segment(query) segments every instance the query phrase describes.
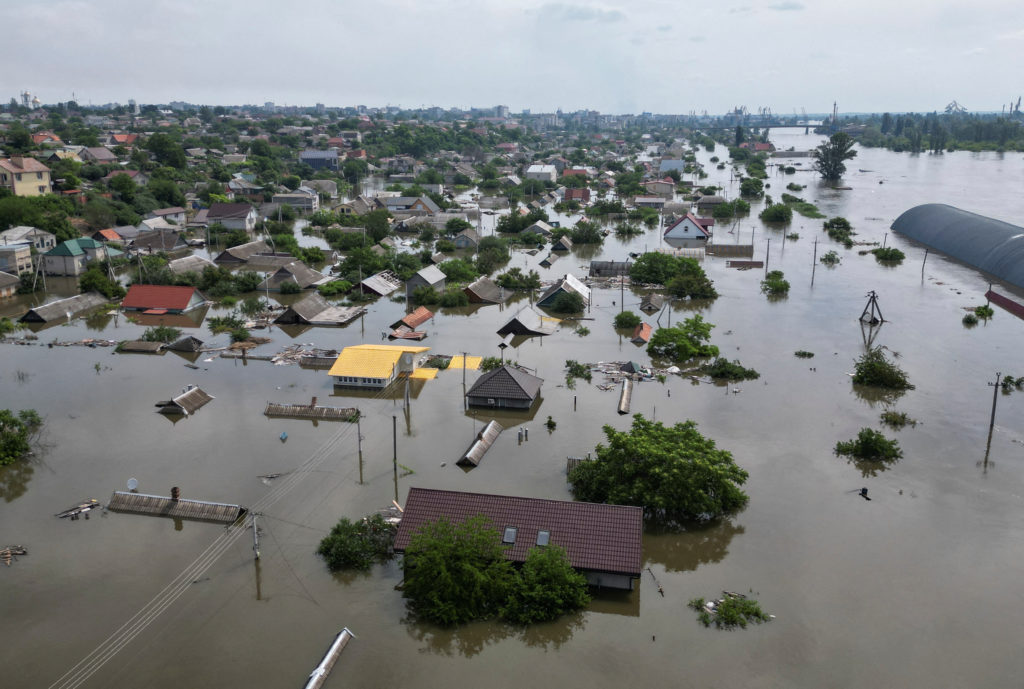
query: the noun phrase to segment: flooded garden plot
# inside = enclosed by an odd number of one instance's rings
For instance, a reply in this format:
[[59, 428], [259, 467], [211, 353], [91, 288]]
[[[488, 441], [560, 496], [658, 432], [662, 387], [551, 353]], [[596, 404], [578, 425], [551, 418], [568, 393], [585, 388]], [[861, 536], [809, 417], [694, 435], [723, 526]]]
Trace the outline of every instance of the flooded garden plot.
[[[862, 149], [838, 191], [821, 185], [810, 172], [768, 175], [773, 197], [791, 180], [809, 186], [799, 194], [829, 216], [846, 216], [861, 239], [899, 247], [908, 258], [893, 268], [829, 240], [818, 221], [795, 215], [788, 227], [767, 227], [756, 218], [764, 203], [754, 202], [749, 218], [715, 227], [715, 242], [749, 243], [765, 269], [737, 270], [710, 256], [702, 263], [720, 296], [711, 302], [668, 301], [664, 311], [641, 317], [656, 328], [700, 313], [721, 356], [759, 371], [759, 379], [718, 385], [671, 374], [633, 382], [630, 411], [669, 424], [690, 419], [748, 472], [749, 505], [733, 517], [676, 531], [653, 528], [643, 535], [644, 573], [631, 593], [599, 593], [585, 612], [526, 629], [491, 622], [444, 630], [409, 620], [400, 591], [401, 570], [393, 561], [363, 574], [330, 574], [314, 550], [339, 517], [373, 514], [416, 487], [567, 499], [566, 457], [586, 457], [603, 438], [602, 425], [628, 430], [632, 416], [617, 414], [619, 396], [603, 371], [567, 387], [565, 361], [658, 363], [611, 322], [624, 307], [639, 314], [644, 289], [593, 288], [584, 337], [564, 322], [549, 336], [517, 339], [502, 352], [496, 331], [527, 302], [438, 309], [421, 344], [442, 355], [501, 356], [533, 370], [543, 380], [538, 401], [528, 411], [465, 409], [463, 394], [481, 372], [451, 366], [429, 379], [404, 383], [379, 392], [335, 388], [325, 371], [242, 359], [189, 360], [172, 351], [162, 356], [117, 355], [111, 347], [47, 347], [46, 342], [137, 339], [145, 327], [113, 318], [94, 330], [83, 319], [41, 330], [31, 346], [0, 345], [0, 407], [37, 409], [46, 419], [40, 453], [29, 463], [0, 470], [0, 543], [16, 543], [31, 553], [0, 569], [5, 594], [0, 604], [4, 667], [25, 686], [47, 686], [83, 675], [73, 667], [154, 601], [167, 604], [164, 614], [120, 637], [126, 647], [80, 686], [289, 686], [304, 680], [342, 626], [355, 633], [325, 686], [509, 687], [523, 685], [815, 686], [866, 682], [914, 687], [1005, 686], [1024, 670], [1017, 648], [1024, 612], [1019, 576], [1024, 550], [1024, 394], [999, 392], [992, 446], [986, 451], [995, 372], [1024, 373], [1024, 322], [1002, 310], [973, 328], [962, 326], [963, 307], [983, 305], [989, 280], [976, 271], [932, 253], [921, 272], [924, 249], [887, 229], [901, 211], [937, 200], [1011, 221], [1022, 219], [1022, 155], [960, 153], [929, 157]], [[254, 563], [251, 531], [228, 532], [222, 525], [104, 512], [71, 522], [52, 515], [85, 498], [107, 499], [135, 477], [140, 492], [238, 505], [260, 512], [261, 559]], [[382, 298], [345, 327], [259, 331], [271, 340], [248, 354], [273, 355], [295, 345], [326, 351], [376, 341], [407, 309]], [[591, 259], [616, 260], [663, 245], [657, 229], [574, 249], [548, 269], [538, 267], [545, 255], [514, 251], [510, 265], [537, 270], [545, 281], [585, 273]], [[735, 633], [703, 628], [687, 602], [723, 589], [753, 595], [776, 619]], [[897, 395], [855, 385], [849, 375], [870, 341], [904, 368], [915, 388]], [[898, 439], [903, 457], [870, 465], [832, 452], [865, 426]], [[308, 404], [314, 396], [324, 406], [359, 409], [359, 424], [264, 416], [267, 403]], [[199, 385], [215, 399], [192, 416], [168, 418], [152, 405], [188, 384]], [[478, 467], [466, 472], [455, 463], [491, 419], [504, 428]], [[789, 296], [769, 300], [759, 289], [766, 269], [784, 271]], [[873, 329], [858, 321], [872, 290], [886, 321]], [[739, 186], [700, 154], [711, 177], [733, 199]], [[891, 408], [918, 421], [899, 430], [881, 425], [880, 415]], [[810, 148], [817, 138], [773, 133], [778, 148]], [[832, 268], [814, 262], [813, 239], [843, 259]], [[186, 328], [212, 347], [228, 346], [228, 337]], [[1020, 290], [1000, 289], [1020, 302]]]

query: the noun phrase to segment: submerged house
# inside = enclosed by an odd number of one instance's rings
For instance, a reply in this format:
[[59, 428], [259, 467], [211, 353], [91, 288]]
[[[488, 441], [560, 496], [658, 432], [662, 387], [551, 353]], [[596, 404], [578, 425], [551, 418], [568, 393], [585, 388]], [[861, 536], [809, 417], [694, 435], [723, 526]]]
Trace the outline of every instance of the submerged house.
[[366, 312], [366, 309], [357, 306], [347, 307], [331, 305], [318, 292], [314, 291], [303, 298], [287, 307], [284, 312], [274, 320], [274, 324], [300, 324], [320, 326], [338, 326], [346, 324]]
[[439, 293], [443, 292], [445, 288], [446, 275], [437, 265], [431, 265], [421, 269], [406, 282], [406, 293], [407, 299], [410, 298], [416, 288], [423, 287], [430, 287], [434, 289]]
[[589, 277], [602, 277], [628, 276], [630, 272], [631, 261], [591, 261], [589, 268]]
[[239, 264], [246, 263], [253, 256], [257, 254], [270, 252], [270, 246], [263, 240], [257, 240], [227, 248], [218, 254], [214, 259], [215, 264]]
[[178, 314], [190, 311], [205, 304], [206, 300], [196, 287], [187, 286], [152, 285], [134, 284], [129, 287], [127, 294], [122, 301], [121, 308], [127, 311], [140, 311], [148, 313], [165, 313]]
[[469, 406], [504, 408], [525, 410], [531, 408], [539, 396], [543, 380], [511, 365], [505, 365], [482, 375], [471, 387], [466, 394]]
[[401, 279], [391, 270], [385, 270], [365, 278], [360, 284], [360, 289], [363, 294], [374, 294], [380, 296], [387, 296], [401, 287], [402, 283]]
[[563, 278], [548, 288], [540, 297], [537, 302], [537, 306], [547, 307], [552, 304], [559, 294], [564, 292], [577, 294], [582, 297], [585, 306], [589, 305], [591, 297], [591, 290], [581, 280], [570, 274], [566, 274]]
[[301, 261], [292, 260], [280, 268], [262, 282], [257, 289], [261, 291], [280, 291], [285, 283], [295, 283], [301, 290], [310, 288], [329, 280], [323, 274], [309, 267]]
[[18, 320], [29, 323], [51, 323], [73, 318], [106, 304], [108, 300], [102, 295], [97, 292], [89, 292], [79, 295], [54, 301], [31, 309]]
[[538, 312], [530, 306], [526, 306], [518, 312], [496, 332], [499, 336], [504, 337], [509, 335], [542, 336], [553, 334], [557, 328], [560, 319], [545, 316]]
[[463, 291], [469, 299], [470, 303], [498, 304], [503, 303], [507, 298], [507, 296], [502, 288], [495, 283], [490, 277], [482, 276], [463, 289]]
[[531, 548], [556, 545], [564, 549], [571, 566], [584, 575], [590, 585], [631, 591], [642, 570], [642, 543], [643, 511], [641, 507], [590, 503], [430, 489], [412, 487], [409, 492], [394, 543], [394, 551], [404, 554], [412, 537], [426, 524], [443, 518], [457, 524], [481, 514], [500, 532], [505, 557], [516, 564], [524, 563]]
[[386, 387], [397, 379], [400, 374], [410, 374], [417, 369], [417, 356], [430, 348], [421, 346], [364, 344], [345, 347], [327, 373], [334, 379], [335, 386], [381, 389]]
[[690, 213], [687, 214], [665, 229], [664, 234], [664, 239], [686, 239], [706, 241], [710, 235], [709, 229], [713, 223], [712, 219], [699, 218]]

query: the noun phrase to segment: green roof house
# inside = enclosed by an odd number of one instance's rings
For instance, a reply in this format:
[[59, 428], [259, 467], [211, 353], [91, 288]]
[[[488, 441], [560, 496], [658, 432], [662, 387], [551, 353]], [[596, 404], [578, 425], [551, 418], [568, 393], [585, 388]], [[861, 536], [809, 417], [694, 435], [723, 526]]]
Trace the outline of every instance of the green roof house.
[[87, 264], [91, 261], [97, 260], [101, 261], [120, 253], [91, 238], [77, 238], [62, 242], [44, 254], [44, 269], [47, 275], [66, 276], [77, 276], [85, 272]]

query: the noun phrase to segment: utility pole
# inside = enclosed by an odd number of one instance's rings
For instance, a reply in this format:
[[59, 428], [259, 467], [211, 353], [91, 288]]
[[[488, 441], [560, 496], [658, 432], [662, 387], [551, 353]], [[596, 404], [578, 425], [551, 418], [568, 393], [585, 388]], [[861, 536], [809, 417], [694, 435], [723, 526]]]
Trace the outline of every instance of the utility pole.
[[393, 414], [393, 474], [395, 494], [395, 500], [398, 501], [398, 484], [397, 461], [397, 416]]
[[357, 436], [358, 456], [360, 477], [359, 481], [361, 486], [363, 483], [363, 465], [362, 442], [363, 437], [361, 433], [361, 414], [358, 408], [356, 410]]
[[815, 275], [817, 260], [817, 250], [818, 240], [819, 239], [815, 238], [814, 245], [814, 253], [812, 261], [812, 273], [811, 286], [813, 286], [814, 279]]
[[924, 256], [922, 263], [921, 272], [922, 281], [924, 277], [925, 266], [927, 259], [929, 251], [926, 247], [925, 251]]
[[993, 430], [998, 397], [998, 391], [1000, 386], [1001, 372], [997, 372], [995, 383], [989, 383], [987, 384], [993, 387], [993, 400], [990, 418], [989, 435], [989, 442], [990, 444]]
[[257, 562], [260, 558], [260, 554], [258, 534], [258, 527], [256, 522], [257, 512], [252, 512], [252, 520], [253, 542], [254, 558]]
[[765, 262], [765, 275], [767, 275], [768, 271], [769, 260], [770, 254], [770, 243], [771, 239], [768, 237], [767, 244]]

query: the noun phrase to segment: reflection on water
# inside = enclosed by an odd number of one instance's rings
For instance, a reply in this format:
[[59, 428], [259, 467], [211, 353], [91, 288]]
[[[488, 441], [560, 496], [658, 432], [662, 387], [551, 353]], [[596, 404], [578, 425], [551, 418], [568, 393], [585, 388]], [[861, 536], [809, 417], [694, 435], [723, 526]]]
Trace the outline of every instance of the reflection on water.
[[853, 383], [852, 386], [852, 392], [858, 398], [868, 403], [869, 407], [873, 409], [880, 404], [884, 407], [894, 404], [907, 392], [903, 390], [894, 390], [878, 387]]
[[862, 478], [869, 478], [878, 476], [881, 473], [891, 468], [897, 460], [869, 460], [847, 457], [847, 463], [854, 466], [861, 474]]
[[419, 651], [444, 656], [462, 655], [468, 658], [477, 655], [488, 646], [507, 639], [517, 639], [529, 647], [555, 651], [572, 639], [575, 633], [584, 629], [586, 624], [586, 612], [580, 611], [560, 618], [554, 621], [523, 627], [515, 626], [499, 621], [476, 622], [453, 628], [445, 628], [419, 621], [411, 613], [401, 620], [410, 637], [423, 644]]
[[722, 519], [707, 523], [689, 523], [682, 525], [682, 530], [674, 531], [658, 525], [648, 525], [644, 538], [644, 549], [645, 563], [661, 563], [668, 572], [685, 571], [695, 571], [699, 566], [721, 561], [728, 553], [729, 546], [734, 536], [743, 534], [745, 530], [743, 526], [734, 524], [731, 519]]
[[0, 467], [0, 496], [6, 502], [11, 502], [24, 494], [35, 470], [31, 462], [26, 460], [21, 460], [5, 467]]

